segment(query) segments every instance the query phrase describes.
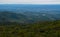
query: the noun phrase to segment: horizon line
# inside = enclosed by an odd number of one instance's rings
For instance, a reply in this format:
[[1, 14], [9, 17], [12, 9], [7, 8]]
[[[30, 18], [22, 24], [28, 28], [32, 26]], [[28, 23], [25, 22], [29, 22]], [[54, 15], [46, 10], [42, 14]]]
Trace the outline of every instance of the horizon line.
[[35, 4], [27, 3], [29, 4], [25, 3], [0, 3], [0, 5], [3, 4], [9, 4], [7, 5], [12, 4], [16, 4], [27, 5], [60, 5], [60, 4]]

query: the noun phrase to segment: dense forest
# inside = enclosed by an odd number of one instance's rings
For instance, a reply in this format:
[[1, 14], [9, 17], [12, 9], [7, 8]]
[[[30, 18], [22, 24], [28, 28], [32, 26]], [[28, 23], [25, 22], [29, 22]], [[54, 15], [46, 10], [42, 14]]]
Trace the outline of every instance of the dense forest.
[[25, 24], [13, 22], [0, 22], [0, 37], [60, 37], [60, 20], [57, 20], [53, 21], [49, 21], [39, 22], [41, 21], [29, 24]]

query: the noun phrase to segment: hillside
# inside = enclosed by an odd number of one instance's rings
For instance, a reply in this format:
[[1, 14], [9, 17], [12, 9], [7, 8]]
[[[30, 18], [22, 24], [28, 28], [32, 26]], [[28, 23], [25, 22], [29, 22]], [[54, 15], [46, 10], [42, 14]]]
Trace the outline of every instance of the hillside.
[[0, 37], [60, 37], [60, 20], [55, 20], [57, 21], [48, 21], [42, 22], [38, 22], [31, 24], [21, 24], [14, 22], [4, 23], [0, 23]]

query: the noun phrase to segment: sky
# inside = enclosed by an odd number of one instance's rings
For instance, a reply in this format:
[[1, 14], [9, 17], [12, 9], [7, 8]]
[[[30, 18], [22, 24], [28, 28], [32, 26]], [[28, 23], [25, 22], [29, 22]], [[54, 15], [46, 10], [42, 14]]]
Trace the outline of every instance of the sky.
[[60, 4], [60, 0], [0, 0], [0, 4]]

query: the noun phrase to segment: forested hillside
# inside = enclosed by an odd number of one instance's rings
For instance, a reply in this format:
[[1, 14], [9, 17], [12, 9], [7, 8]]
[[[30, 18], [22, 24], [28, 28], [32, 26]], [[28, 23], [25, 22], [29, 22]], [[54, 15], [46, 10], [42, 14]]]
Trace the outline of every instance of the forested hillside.
[[60, 37], [60, 20], [56, 20], [54, 21], [50, 21], [40, 22], [40, 21], [35, 23], [27, 24], [22, 24], [14, 22], [7, 22], [3, 23], [5, 22], [0, 23], [0, 37]]

